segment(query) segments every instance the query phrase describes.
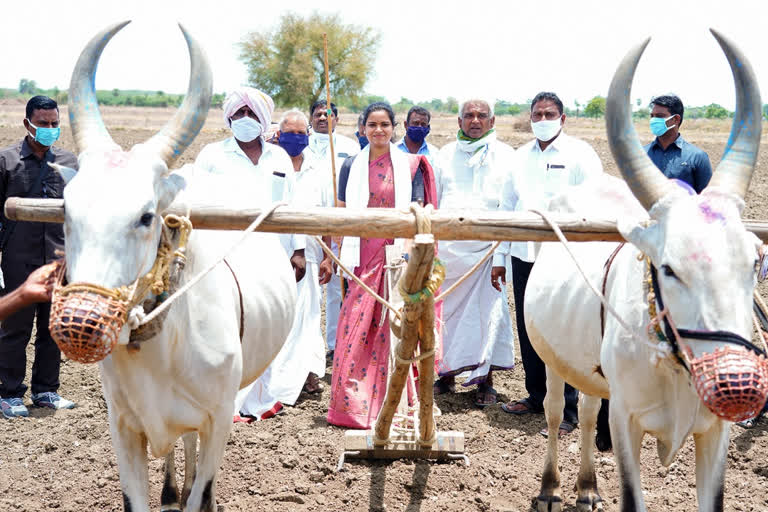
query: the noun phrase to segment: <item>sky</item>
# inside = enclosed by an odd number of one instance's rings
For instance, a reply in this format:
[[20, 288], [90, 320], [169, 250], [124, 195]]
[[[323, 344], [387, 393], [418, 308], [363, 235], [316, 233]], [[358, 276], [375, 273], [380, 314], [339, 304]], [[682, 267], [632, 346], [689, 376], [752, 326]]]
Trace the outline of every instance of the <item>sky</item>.
[[102, 55], [96, 78], [97, 89], [141, 89], [180, 93], [186, 91], [189, 74], [188, 52], [176, 23], [180, 21], [203, 46], [212, 65], [215, 92], [225, 92], [248, 81], [237, 44], [248, 32], [273, 29], [282, 13], [289, 11], [301, 14], [338, 12], [345, 23], [369, 26], [381, 32], [381, 42], [366, 93], [381, 95], [394, 102], [403, 97], [418, 101], [451, 96], [460, 100], [475, 97], [525, 102], [544, 89], [556, 92], [568, 107], [585, 103], [595, 95], [606, 95], [615, 68], [628, 50], [648, 37], [653, 38], [637, 69], [632, 95], [646, 105], [653, 95], [676, 92], [688, 107], [718, 103], [733, 110], [735, 101], [732, 77], [724, 55], [707, 28], [713, 27], [731, 39], [749, 58], [761, 86], [768, 91], [768, 3], [757, 0], [674, 0], [637, 2], [625, 0], [505, 0], [443, 1], [295, 0], [280, 2], [185, 0], [134, 0], [130, 2], [106, 0], [39, 0], [33, 3], [5, 1], [0, 16], [0, 87], [16, 88], [22, 78], [33, 79], [41, 88], [68, 88], [73, 66], [89, 38], [111, 23], [129, 19], [134, 21], [114, 37]]

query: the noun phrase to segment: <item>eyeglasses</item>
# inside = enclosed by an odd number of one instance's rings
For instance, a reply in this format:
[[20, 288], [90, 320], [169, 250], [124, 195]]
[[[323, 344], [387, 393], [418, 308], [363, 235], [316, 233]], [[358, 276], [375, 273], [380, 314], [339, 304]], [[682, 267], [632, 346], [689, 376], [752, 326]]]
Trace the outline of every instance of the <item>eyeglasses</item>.
[[539, 121], [543, 119], [548, 120], [555, 120], [561, 117], [561, 114], [557, 111], [551, 110], [553, 111], [544, 111], [546, 112], [535, 111], [531, 113], [531, 120], [535, 122]]

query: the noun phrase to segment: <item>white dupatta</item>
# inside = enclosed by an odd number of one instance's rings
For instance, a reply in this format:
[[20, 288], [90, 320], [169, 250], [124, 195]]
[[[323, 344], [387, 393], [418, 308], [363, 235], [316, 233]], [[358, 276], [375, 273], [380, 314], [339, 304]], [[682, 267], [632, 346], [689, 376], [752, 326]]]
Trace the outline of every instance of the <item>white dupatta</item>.
[[[369, 198], [369, 169], [370, 145], [368, 145], [356, 156], [351, 167], [346, 189], [346, 209], [361, 210], [367, 209]], [[394, 144], [390, 144], [390, 156], [393, 167], [395, 194], [395, 209], [407, 209], [411, 201], [412, 193], [412, 182], [408, 155], [397, 148]], [[340, 257], [341, 261], [348, 269], [353, 270], [360, 265], [360, 237], [344, 237]]]

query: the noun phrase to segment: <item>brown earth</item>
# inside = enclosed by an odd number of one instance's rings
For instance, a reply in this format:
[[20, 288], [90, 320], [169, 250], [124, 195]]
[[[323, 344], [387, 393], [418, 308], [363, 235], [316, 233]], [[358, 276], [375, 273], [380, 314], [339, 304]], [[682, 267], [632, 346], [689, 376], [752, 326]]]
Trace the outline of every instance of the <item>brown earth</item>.
[[[325, 418], [329, 396], [328, 376], [322, 396], [301, 396], [297, 405], [276, 418], [250, 425], [234, 424], [218, 481], [217, 500], [225, 511], [457, 511], [526, 511], [537, 493], [546, 440], [537, 433], [544, 425], [543, 415], [518, 417], [503, 413], [498, 405], [480, 411], [472, 406], [473, 390], [462, 389], [454, 395], [436, 397], [443, 414], [438, 420], [438, 429], [464, 431], [470, 468], [458, 462], [396, 461], [348, 461], [343, 472], [334, 471], [342, 446], [344, 430], [327, 425]], [[30, 407], [31, 418], [0, 422], [0, 511], [118, 511], [122, 502], [114, 453], [111, 445], [97, 367], [63, 361], [61, 394], [79, 403], [75, 410], [55, 412]], [[768, 423], [762, 422], [752, 430], [732, 429], [726, 480], [726, 511], [768, 511]], [[694, 449], [690, 441], [668, 469], [658, 463], [654, 441], [646, 437], [642, 453], [644, 492], [649, 510], [689, 511], [695, 509]], [[125, 147], [148, 138], [171, 114], [171, 109], [104, 109], [105, 120], [115, 139]], [[686, 139], [706, 149], [715, 165], [720, 159], [729, 129], [728, 122], [689, 121], [684, 124]], [[575, 494], [572, 490], [579, 460], [576, 433], [560, 441], [565, 510], [574, 511]], [[767, 218], [768, 154], [764, 146], [748, 198], [746, 217]], [[615, 174], [601, 121], [567, 120], [568, 131], [594, 145], [608, 171]], [[597, 455], [599, 485], [608, 510], [617, 510], [619, 491], [614, 457], [609, 453]], [[0, 147], [11, 144], [24, 135], [20, 123], [24, 113], [19, 105], [0, 105]], [[500, 401], [523, 397], [523, 371], [519, 363], [516, 369], [495, 375]], [[190, 162], [204, 144], [226, 136], [219, 112], [212, 112], [204, 131], [183, 159]], [[531, 138], [530, 134], [521, 132], [518, 118], [499, 118], [499, 137], [516, 147]], [[440, 146], [452, 138], [456, 126], [453, 115], [434, 119], [431, 140]], [[152, 509], [159, 509], [161, 459], [150, 461]], [[344, 114], [340, 131], [351, 136], [356, 115]], [[73, 150], [71, 133], [66, 128], [60, 145]], [[637, 126], [643, 140], [650, 139], [646, 123]]]

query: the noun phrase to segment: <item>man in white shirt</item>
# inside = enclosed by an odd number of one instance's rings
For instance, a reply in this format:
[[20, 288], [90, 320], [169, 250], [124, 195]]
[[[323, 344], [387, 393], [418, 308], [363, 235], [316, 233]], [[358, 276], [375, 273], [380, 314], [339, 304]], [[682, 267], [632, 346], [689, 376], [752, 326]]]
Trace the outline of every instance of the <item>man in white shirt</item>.
[[[522, 211], [533, 209], [548, 211], [550, 199], [564, 192], [567, 187], [582, 185], [603, 172], [601, 161], [591, 146], [583, 141], [567, 135], [562, 131], [566, 118], [561, 100], [552, 92], [541, 92], [532, 101], [530, 119], [535, 139], [517, 149], [515, 169], [504, 186], [500, 209]], [[511, 255], [516, 319], [528, 397], [502, 405], [503, 411], [515, 414], [543, 413], [543, 401], [546, 394], [546, 373], [545, 366], [531, 345], [525, 327], [523, 306], [526, 283], [541, 244], [530, 242], [506, 243], [500, 245], [494, 256], [494, 264], [491, 274], [492, 285], [499, 290], [506, 284], [506, 270], [502, 263], [507, 254]], [[578, 392], [566, 383], [564, 419], [560, 429], [561, 434], [570, 433], [578, 422], [577, 408]]]
[[[317, 167], [330, 183], [332, 175], [329, 133], [333, 134], [337, 183], [341, 165], [346, 158], [356, 155], [360, 150], [359, 142], [335, 132], [338, 121], [338, 111], [335, 104], [331, 103], [331, 114], [329, 118], [326, 100], [318, 100], [310, 107], [310, 120], [312, 131], [309, 137], [309, 147], [305, 150], [306, 156], [311, 157]], [[338, 318], [341, 308], [341, 296], [340, 279], [332, 278], [326, 286], [326, 343], [332, 360], [332, 353], [335, 347]], [[338, 244], [333, 241], [332, 246], [334, 253], [338, 255]]]
[[[272, 100], [268, 95], [254, 88], [242, 87], [229, 94], [223, 106], [225, 121], [232, 131], [234, 136], [218, 142], [209, 144], [202, 149], [195, 162], [188, 191], [193, 195], [218, 198], [230, 205], [237, 205], [266, 207], [276, 201], [290, 202], [296, 186], [295, 174], [291, 160], [286, 152], [279, 146], [264, 142], [265, 128], [270, 126], [274, 107]], [[269, 368], [254, 383], [239, 391], [235, 400], [235, 413], [260, 419], [271, 417], [283, 408], [281, 402], [273, 396], [269, 387]], [[287, 234], [278, 236], [294, 268], [297, 283], [305, 276], [305, 236]]]
[[[448, 296], [443, 303], [443, 354], [438, 366], [439, 379], [435, 383], [435, 394], [453, 391], [455, 387], [455, 376], [468, 371], [465, 386], [476, 384], [475, 406], [484, 407], [496, 403], [496, 392], [492, 386], [492, 371], [512, 368], [514, 364], [514, 338], [506, 293], [495, 291], [486, 278], [492, 269], [490, 259]], [[513, 165], [514, 151], [511, 147], [497, 140], [494, 128], [495, 119], [491, 105], [483, 100], [468, 100], [461, 105], [458, 121], [459, 129], [456, 140], [440, 149], [436, 167], [439, 208], [498, 210], [502, 187]], [[443, 289], [447, 289], [456, 282], [490, 250], [492, 242], [464, 241], [440, 241], [439, 256], [446, 266], [446, 276]]]

